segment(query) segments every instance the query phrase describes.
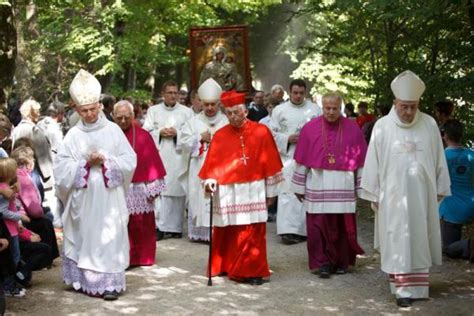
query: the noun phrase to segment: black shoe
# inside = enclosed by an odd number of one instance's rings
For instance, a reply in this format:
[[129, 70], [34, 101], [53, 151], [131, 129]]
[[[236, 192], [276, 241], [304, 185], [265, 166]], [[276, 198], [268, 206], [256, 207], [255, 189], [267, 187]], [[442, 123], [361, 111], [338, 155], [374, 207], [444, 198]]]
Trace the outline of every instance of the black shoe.
[[410, 307], [412, 305], [412, 301], [411, 298], [397, 298], [396, 300], [396, 304], [400, 307]]
[[343, 267], [337, 267], [334, 271], [335, 274], [342, 275], [347, 273], [347, 269]]
[[304, 242], [308, 239], [306, 238], [308, 237], [304, 236], [294, 234], [292, 235], [295, 240], [298, 240], [298, 242]]
[[157, 241], [161, 240], [165, 238], [165, 233], [161, 231], [158, 229], [156, 229], [156, 239]]
[[282, 236], [281, 234], [282, 242], [283, 244], [287, 245], [291, 245], [299, 243], [299, 240], [295, 239], [292, 234], [283, 234]]
[[103, 295], [103, 299], [107, 301], [111, 301], [119, 299], [118, 298], [118, 292], [116, 291], [105, 291]]
[[324, 265], [320, 267], [319, 272], [319, 278], [326, 279], [330, 278], [331, 272], [331, 266], [329, 265]]
[[263, 278], [261, 277], [256, 277], [254, 278], [249, 278], [247, 279], [247, 283], [254, 286], [258, 286], [263, 284], [264, 282], [263, 283]]
[[22, 286], [22, 287], [27, 288], [31, 287], [30, 280], [31, 282], [31, 273], [29, 273], [25, 271], [19, 271], [15, 274], [14, 278], [16, 282]]

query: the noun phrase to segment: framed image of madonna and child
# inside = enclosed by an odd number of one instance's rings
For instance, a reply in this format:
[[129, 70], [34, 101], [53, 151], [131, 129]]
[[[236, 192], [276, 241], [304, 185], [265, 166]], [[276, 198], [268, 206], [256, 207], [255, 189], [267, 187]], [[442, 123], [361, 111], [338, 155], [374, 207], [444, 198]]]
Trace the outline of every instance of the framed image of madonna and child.
[[224, 91], [232, 90], [243, 91], [250, 91], [251, 81], [249, 61], [248, 32], [247, 26], [238, 25], [236, 26], [226, 26], [209, 28], [201, 27], [194, 27], [190, 29], [189, 35], [191, 54], [191, 85], [192, 89], [197, 89], [202, 82], [211, 77], [218, 82]]

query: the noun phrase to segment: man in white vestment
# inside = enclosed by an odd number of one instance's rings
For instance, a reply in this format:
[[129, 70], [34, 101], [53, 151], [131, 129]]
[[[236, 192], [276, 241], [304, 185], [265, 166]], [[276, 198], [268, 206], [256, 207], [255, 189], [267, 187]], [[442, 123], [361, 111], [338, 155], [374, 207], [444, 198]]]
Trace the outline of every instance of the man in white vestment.
[[167, 173], [165, 177], [166, 188], [156, 200], [157, 222], [157, 239], [160, 240], [166, 237], [181, 238], [183, 230], [183, 218], [185, 209], [186, 195], [183, 185], [179, 182], [179, 177], [186, 176], [188, 166], [185, 152], [181, 149], [182, 126], [194, 116], [193, 111], [188, 107], [177, 102], [178, 92], [178, 87], [176, 83], [172, 81], [168, 81], [163, 84], [162, 90], [163, 98], [163, 102], [149, 108], [143, 127], [145, 130], [149, 131], [152, 136], [159, 151]]
[[118, 294], [126, 289], [125, 278], [125, 271], [129, 263], [129, 246], [127, 229], [128, 213], [126, 202], [126, 195], [136, 164], [136, 155], [120, 128], [116, 124], [109, 121], [101, 114], [101, 106], [99, 102], [101, 87], [97, 79], [86, 71], [80, 70], [71, 84], [69, 92], [76, 105], [76, 109], [81, 118], [77, 125], [69, 130], [55, 158], [53, 171], [56, 182], [56, 194], [64, 206], [64, 212], [62, 216], [64, 237], [63, 276], [66, 284], [72, 284], [75, 290], [80, 290], [92, 296], [99, 296], [107, 300], [114, 300], [118, 298]]
[[197, 241], [209, 241], [209, 210], [210, 204], [209, 197], [205, 197], [198, 174], [204, 162], [212, 137], [218, 129], [228, 124], [228, 118], [219, 110], [219, 101], [222, 90], [218, 83], [214, 79], [208, 78], [198, 89], [198, 96], [201, 100], [203, 105], [203, 111], [196, 115], [189, 121], [184, 126], [182, 130], [182, 148], [189, 152], [189, 171], [186, 184], [185, 183], [188, 199], [188, 236], [190, 240]]
[[277, 212], [277, 234], [282, 237], [282, 242], [286, 244], [294, 244], [306, 240], [306, 213], [301, 202], [296, 197], [290, 188], [292, 176], [295, 164], [293, 157], [298, 139], [299, 133], [303, 126], [312, 119], [322, 114], [321, 109], [310, 101], [305, 99], [306, 91], [306, 83], [300, 79], [295, 79], [290, 84], [290, 100], [280, 105], [273, 110], [271, 120], [271, 126], [284, 168], [283, 172], [285, 179], [285, 186], [278, 198]]
[[376, 213], [374, 240], [375, 248], [380, 250], [381, 258], [381, 269], [389, 274], [391, 293], [396, 295], [397, 305], [403, 307], [411, 306], [413, 299], [425, 299], [429, 297], [429, 268], [434, 264], [441, 264], [442, 254], [440, 227], [438, 211], [438, 202], [442, 197], [450, 195], [450, 180], [442, 142], [436, 122], [433, 118], [419, 111], [419, 100], [425, 89], [423, 81], [411, 71], [405, 71], [396, 77], [390, 85], [395, 97], [393, 107], [388, 115], [378, 120], [374, 126], [365, 162], [361, 184], [362, 190], [361, 197], [372, 202]]

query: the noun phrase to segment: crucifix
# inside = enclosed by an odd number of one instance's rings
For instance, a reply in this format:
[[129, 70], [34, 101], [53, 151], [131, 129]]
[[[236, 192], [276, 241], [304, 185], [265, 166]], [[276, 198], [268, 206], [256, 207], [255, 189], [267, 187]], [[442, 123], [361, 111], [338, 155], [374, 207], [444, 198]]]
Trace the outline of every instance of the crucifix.
[[243, 139], [243, 135], [240, 135], [241, 146], [242, 150], [242, 158], [241, 156], [240, 160], [243, 161], [244, 165], [247, 165], [247, 159], [249, 159], [249, 157], [245, 155], [245, 147]]
[[244, 165], [247, 165], [247, 160], [248, 158], [245, 154], [244, 152], [243, 155], [240, 159], [242, 162], [243, 160]]

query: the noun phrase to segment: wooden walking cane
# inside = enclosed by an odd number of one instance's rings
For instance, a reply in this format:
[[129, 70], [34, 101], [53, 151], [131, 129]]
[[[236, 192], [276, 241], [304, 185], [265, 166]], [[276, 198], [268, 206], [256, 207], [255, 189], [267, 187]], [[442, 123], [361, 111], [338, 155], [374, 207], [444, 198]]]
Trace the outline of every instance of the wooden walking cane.
[[210, 216], [209, 235], [209, 249], [208, 268], [208, 286], [212, 286], [212, 279], [211, 275], [212, 267], [212, 244], [213, 216], [213, 198], [214, 192], [211, 192], [210, 197]]

